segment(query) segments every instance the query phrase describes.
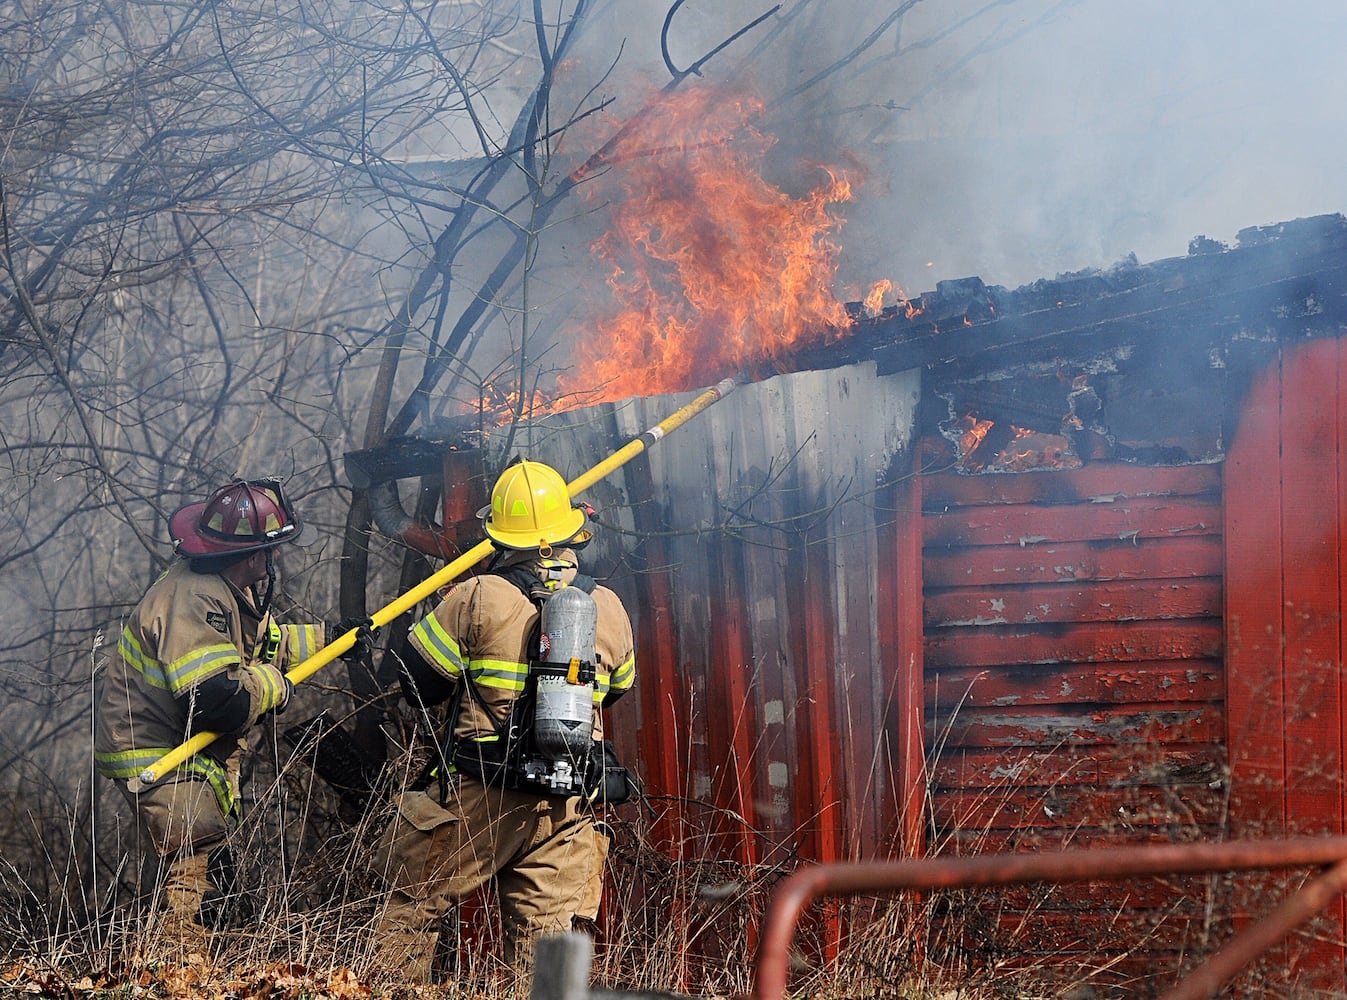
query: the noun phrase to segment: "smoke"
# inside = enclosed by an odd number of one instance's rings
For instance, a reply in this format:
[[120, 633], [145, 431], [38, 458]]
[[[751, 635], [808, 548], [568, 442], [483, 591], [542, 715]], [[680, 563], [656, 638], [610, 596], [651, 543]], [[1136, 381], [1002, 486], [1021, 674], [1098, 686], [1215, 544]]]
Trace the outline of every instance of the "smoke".
[[[1230, 243], [1241, 228], [1347, 209], [1338, 151], [1347, 121], [1347, 68], [1339, 52], [1347, 31], [1347, 7], [1324, 0], [1294, 0], [1276, 5], [1246, 0], [1128, 0], [948, 0], [910, 3], [845, 0], [811, 4], [795, 0], [706, 65], [706, 79], [756, 87], [766, 96], [784, 177], [792, 160], [859, 164], [854, 202], [847, 208], [837, 292], [856, 299], [875, 281], [888, 278], [911, 294], [932, 288], [937, 280], [975, 275], [1010, 287], [1066, 271], [1107, 267], [1134, 253], [1142, 262], [1182, 254], [1197, 234]], [[624, 47], [612, 90], [621, 104], [623, 79], [659, 85], [668, 79], [658, 48], [663, 9], [615, 1], [602, 8], [583, 46], [589, 59]], [[765, 2], [691, 0], [674, 18], [670, 54], [681, 68], [769, 8]]]

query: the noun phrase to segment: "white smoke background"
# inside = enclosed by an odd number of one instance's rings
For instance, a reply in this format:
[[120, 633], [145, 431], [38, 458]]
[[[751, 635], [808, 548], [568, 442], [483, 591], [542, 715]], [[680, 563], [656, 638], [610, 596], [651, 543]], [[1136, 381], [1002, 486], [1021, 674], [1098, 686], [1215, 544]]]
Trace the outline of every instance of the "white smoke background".
[[[876, 280], [888, 278], [910, 295], [933, 288], [937, 280], [974, 275], [1010, 287], [1069, 271], [1108, 267], [1133, 254], [1142, 262], [1183, 254], [1198, 234], [1231, 244], [1240, 229], [1344, 209], [1341, 143], [1347, 121], [1347, 6], [1318, 0], [1282, 3], [1140, 0], [951, 0], [899, 3], [837, 0], [827, 3], [786, 2], [776, 14], [706, 65], [704, 80], [749, 79], [772, 101], [765, 125], [778, 139], [779, 166], [788, 174], [791, 157], [862, 167], [841, 235], [838, 297], [856, 300]], [[587, 73], [622, 54], [604, 92], [629, 109], [636, 81], [658, 86], [668, 80], [657, 45], [665, 7], [615, 0], [600, 6], [581, 46]], [[673, 61], [682, 68], [770, 7], [766, 3], [691, 1], [675, 15], [669, 40]], [[830, 68], [825, 80], [794, 97], [780, 98]], [[851, 56], [888, 19], [894, 20], [864, 52]], [[585, 268], [570, 247], [570, 264]]]

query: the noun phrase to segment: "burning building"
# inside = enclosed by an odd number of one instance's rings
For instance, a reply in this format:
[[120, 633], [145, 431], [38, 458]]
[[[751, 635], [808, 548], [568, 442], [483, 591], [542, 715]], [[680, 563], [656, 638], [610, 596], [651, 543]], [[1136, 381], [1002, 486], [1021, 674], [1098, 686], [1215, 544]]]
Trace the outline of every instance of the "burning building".
[[[1347, 219], [1329, 215], [1243, 231], [1230, 247], [1198, 237], [1185, 257], [1070, 274], [1012, 290], [961, 279], [876, 314], [854, 305], [848, 330], [821, 346], [776, 357], [776, 368], [584, 493], [601, 523], [591, 567], [625, 598], [638, 628], [640, 682], [610, 728], [652, 795], [655, 838], [670, 851], [716, 860], [730, 883], [800, 863], [1343, 832], [1347, 693], [1342, 667], [1347, 477]], [[1224, 880], [1172, 879], [1003, 894], [982, 910], [984, 938], [1025, 962], [1089, 961], [1093, 968], [1194, 960], [1244, 914], [1276, 899]], [[426, 530], [452, 551], [483, 490], [481, 456], [471, 448], [400, 442], [424, 462], [359, 464], [357, 478], [381, 495], [380, 526], [421, 545]], [[676, 408], [683, 397], [634, 397], [549, 415], [516, 432], [515, 448], [574, 476]], [[1344, 914], [1339, 903], [1313, 934], [1288, 944], [1285, 965], [1342, 987]], [[415, 470], [444, 478], [446, 530], [403, 514], [387, 482]]]

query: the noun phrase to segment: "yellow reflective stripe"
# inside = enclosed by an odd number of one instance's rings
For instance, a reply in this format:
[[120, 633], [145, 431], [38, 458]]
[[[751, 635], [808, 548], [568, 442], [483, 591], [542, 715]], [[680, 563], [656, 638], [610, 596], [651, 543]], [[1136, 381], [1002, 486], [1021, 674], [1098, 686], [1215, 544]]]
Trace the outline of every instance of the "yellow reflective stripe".
[[625, 690], [631, 687], [634, 680], [635, 666], [634, 653], [610, 673], [609, 686], [616, 690]]
[[263, 689], [261, 711], [267, 711], [281, 702], [281, 691], [283, 687], [278, 680], [279, 674], [275, 668], [269, 669], [265, 666], [254, 667], [254, 673], [260, 677]]
[[122, 659], [152, 686], [176, 694], [192, 686], [204, 674], [216, 672], [222, 665], [227, 666], [239, 660], [237, 651], [231, 643], [200, 648], [166, 666], [158, 660], [146, 653], [129, 627], [124, 628], [118, 647]]
[[515, 692], [523, 692], [528, 674], [528, 664], [504, 660], [475, 659], [471, 661], [470, 668], [473, 680], [482, 686]]
[[110, 778], [128, 778], [138, 776], [142, 771], [162, 758], [171, 748], [149, 747], [117, 752], [95, 752], [95, 764], [98, 772]]
[[[140, 773], [170, 752], [171, 748], [148, 747], [124, 751], [95, 753], [95, 765], [100, 774], [111, 779], [136, 779]], [[214, 760], [201, 754], [196, 754], [175, 769], [174, 773], [181, 777], [196, 775], [207, 781], [215, 795], [224, 816], [230, 816], [237, 804], [225, 768]]]
[[240, 662], [238, 650], [231, 644], [220, 644], [199, 648], [184, 656], [168, 664], [165, 672], [170, 690], [176, 693], [190, 688], [205, 676]]
[[129, 628], [124, 627], [118, 646], [119, 654], [125, 663], [140, 674], [150, 686], [169, 691], [169, 682], [160, 663], [146, 654]]
[[418, 640], [434, 664], [452, 679], [456, 680], [460, 678], [465, 665], [460, 646], [444, 629], [433, 613], [424, 618], [413, 627], [412, 633]]
[[288, 625], [284, 627], [288, 633], [288, 648], [291, 661], [297, 663], [302, 662], [316, 653], [319, 649], [319, 637], [316, 625]]

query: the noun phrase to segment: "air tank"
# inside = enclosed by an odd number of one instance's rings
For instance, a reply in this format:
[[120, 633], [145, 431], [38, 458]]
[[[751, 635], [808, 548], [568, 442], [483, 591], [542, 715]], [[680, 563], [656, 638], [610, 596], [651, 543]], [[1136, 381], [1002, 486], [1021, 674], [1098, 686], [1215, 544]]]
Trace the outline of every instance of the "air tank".
[[594, 666], [598, 608], [590, 594], [573, 587], [565, 587], [548, 596], [541, 614], [541, 630], [534, 721], [534, 749], [542, 755], [583, 760], [592, 748]]

